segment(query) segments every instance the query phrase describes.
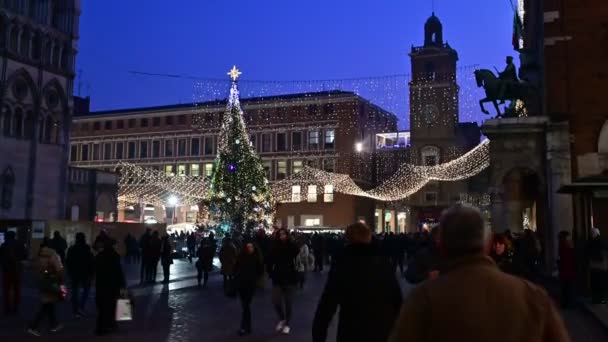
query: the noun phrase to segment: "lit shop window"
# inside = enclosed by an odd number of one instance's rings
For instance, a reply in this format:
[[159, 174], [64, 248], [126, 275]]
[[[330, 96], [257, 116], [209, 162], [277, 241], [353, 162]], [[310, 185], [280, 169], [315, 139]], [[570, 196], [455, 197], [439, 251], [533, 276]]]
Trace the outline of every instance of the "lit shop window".
[[292, 188], [292, 197], [291, 201], [294, 202], [300, 202], [301, 200], [301, 186], [299, 185], [293, 185]]
[[278, 161], [277, 164], [277, 179], [280, 180], [285, 179], [287, 175], [287, 162], [285, 161]]
[[191, 166], [191, 170], [190, 175], [193, 176], [197, 177], [200, 176], [200, 165], [198, 164], [192, 164]]
[[165, 168], [165, 172], [166, 176], [174, 176], [174, 166], [172, 165], [166, 165]]
[[321, 221], [320, 218], [308, 218], [304, 220], [304, 225], [307, 227], [318, 227], [321, 225]]
[[325, 131], [325, 139], [324, 148], [327, 149], [333, 149], [335, 144], [335, 130], [333, 129], [328, 129], [326, 130]]
[[205, 177], [212, 177], [213, 171], [213, 163], [206, 163], [205, 166]]
[[308, 188], [307, 197], [307, 201], [311, 203], [317, 202], [317, 186], [315, 185], [309, 185]]
[[178, 166], [178, 170], [177, 168], [178, 174], [178, 175], [184, 177], [182, 176], [186, 176], [186, 166], [187, 165], [181, 164], [179, 165]]
[[326, 184], [324, 187], [324, 202], [333, 202], [334, 200], [334, 196], [333, 185], [329, 184]]
[[300, 172], [301, 170], [302, 172], [303, 165], [303, 161], [299, 160], [294, 160], [292, 166], [292, 174], [295, 174]]

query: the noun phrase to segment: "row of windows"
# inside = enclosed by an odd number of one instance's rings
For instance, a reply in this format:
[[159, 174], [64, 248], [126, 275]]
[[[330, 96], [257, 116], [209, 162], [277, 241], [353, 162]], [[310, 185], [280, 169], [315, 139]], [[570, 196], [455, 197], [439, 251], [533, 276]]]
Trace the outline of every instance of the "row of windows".
[[176, 123], [179, 125], [185, 125], [187, 121], [186, 115], [180, 115], [175, 118], [174, 116], [157, 117], [136, 119], [120, 120], [94, 121], [91, 126], [89, 122], [84, 122], [80, 124], [80, 131], [87, 131], [91, 128], [95, 131], [101, 130], [103, 125], [104, 130], [122, 129], [129, 128], [127, 129], [154, 127], [160, 127], [161, 123], [165, 126], [170, 126]]
[[33, 29], [28, 26], [22, 26], [15, 24], [7, 25], [3, 22], [3, 18], [0, 18], [0, 34], [7, 38], [6, 45], [10, 51], [25, 58], [36, 61], [40, 61], [44, 64], [68, 70], [72, 70], [71, 59], [72, 51], [69, 43], [56, 40], [40, 31]]
[[150, 141], [146, 140], [138, 141], [116, 142], [85, 144], [74, 144], [71, 146], [70, 161], [105, 160], [140, 159], [152, 158], [169, 157], [197, 156], [201, 154], [201, 149], [204, 155], [213, 155], [215, 152], [215, 140], [213, 136], [209, 136], [202, 138], [177, 139], [155, 140]]
[[[317, 185], [307, 185], [306, 202], [313, 203], [317, 202], [318, 196], [318, 192]], [[327, 183], [324, 187], [323, 198], [323, 202], [333, 202], [334, 198], [334, 192], [333, 185]], [[300, 185], [293, 185], [292, 187], [291, 202], [302, 202], [302, 189]]]
[[[114, 142], [87, 144], [72, 144], [70, 156], [72, 161], [139, 159], [167, 157], [175, 157], [194, 156], [215, 154], [215, 136], [207, 136], [201, 138], [197, 137], [176, 139], [131, 141], [123, 142]], [[260, 144], [256, 143], [258, 135], [250, 135], [250, 141], [255, 150], [262, 153], [292, 151], [301, 151], [307, 146], [308, 150], [331, 149], [335, 149], [335, 129], [325, 129], [324, 131], [318, 130], [311, 130], [307, 132], [307, 145], [304, 142], [302, 131], [291, 132], [291, 139], [288, 141], [288, 133], [264, 133], [260, 135]]]
[[[0, 116], [0, 131], [4, 136], [22, 139], [30, 139], [36, 122], [32, 111], [25, 112], [20, 108], [16, 108], [13, 112], [9, 107], [5, 107]], [[60, 135], [61, 131], [59, 123], [53, 116], [49, 115], [38, 123], [38, 141], [42, 143], [55, 144], [59, 143], [61, 139]]]
[[[326, 129], [324, 130], [308, 130], [307, 132], [297, 131], [291, 132], [291, 139], [288, 141], [289, 133], [284, 132], [275, 134], [267, 133], [263, 133], [260, 138], [261, 142], [257, 144], [257, 135], [251, 135], [250, 138], [251, 143], [257, 151], [262, 153], [273, 152], [296, 151], [304, 150], [307, 146], [307, 150], [317, 150], [321, 148], [326, 149], [335, 149], [335, 129]], [[306, 141], [304, 139], [304, 134], [307, 134]], [[274, 136], [274, 145], [273, 142], [273, 134]]]
[[[304, 165], [317, 168], [321, 167], [326, 171], [331, 172], [335, 172], [335, 159], [329, 158], [321, 160], [316, 159], [302, 160], [280, 160], [270, 161], [272, 160], [263, 161], [263, 166], [265, 170], [267, 179], [272, 180], [281, 180], [286, 178], [303, 170]], [[202, 176], [207, 177], [211, 177], [216, 163], [210, 162], [205, 163], [175, 164], [169, 164], [158, 166], [152, 166], [151, 168], [164, 172], [168, 176], [193, 176], [197, 177]]]

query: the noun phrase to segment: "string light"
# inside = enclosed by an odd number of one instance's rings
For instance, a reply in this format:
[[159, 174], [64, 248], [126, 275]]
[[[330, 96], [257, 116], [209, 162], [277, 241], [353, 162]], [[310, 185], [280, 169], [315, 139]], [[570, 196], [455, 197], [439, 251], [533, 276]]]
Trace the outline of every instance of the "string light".
[[[456, 181], [466, 179], [476, 175], [488, 167], [490, 162], [489, 152], [490, 140], [485, 140], [475, 148], [458, 158], [442, 164], [431, 166], [419, 166], [406, 163], [402, 164], [394, 175], [377, 187], [369, 191], [363, 191], [349, 175], [329, 172], [306, 166], [299, 172], [284, 180], [272, 184], [271, 188], [274, 201], [281, 202], [290, 202], [292, 198], [292, 188], [299, 185], [303, 189], [308, 189], [308, 185], [316, 185], [318, 189], [324, 189], [325, 185], [332, 185], [332, 192], [365, 197], [383, 201], [394, 201], [403, 199], [417, 192], [430, 181]], [[210, 198], [211, 185], [207, 179], [199, 177], [183, 176], [168, 176], [159, 171], [139, 167], [131, 164], [120, 163], [121, 172], [119, 198], [121, 202], [127, 202], [136, 203], [142, 199], [147, 203], [162, 205], [166, 203], [167, 196], [174, 194], [180, 198], [180, 202], [189, 205], [197, 204], [202, 201]], [[487, 202], [488, 198], [474, 199], [470, 196], [466, 201], [483, 204]]]

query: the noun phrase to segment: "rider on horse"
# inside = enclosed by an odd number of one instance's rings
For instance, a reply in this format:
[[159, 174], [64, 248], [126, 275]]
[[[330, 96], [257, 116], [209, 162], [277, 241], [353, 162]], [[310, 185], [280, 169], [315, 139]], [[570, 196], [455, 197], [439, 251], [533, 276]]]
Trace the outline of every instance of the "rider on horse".
[[513, 89], [513, 86], [519, 82], [517, 75], [517, 71], [516, 67], [513, 62], [513, 56], [507, 56], [506, 61], [507, 65], [503, 72], [499, 72], [499, 79], [503, 81], [501, 84], [498, 97], [501, 101], [501, 104], [505, 102], [505, 96], [508, 89]]

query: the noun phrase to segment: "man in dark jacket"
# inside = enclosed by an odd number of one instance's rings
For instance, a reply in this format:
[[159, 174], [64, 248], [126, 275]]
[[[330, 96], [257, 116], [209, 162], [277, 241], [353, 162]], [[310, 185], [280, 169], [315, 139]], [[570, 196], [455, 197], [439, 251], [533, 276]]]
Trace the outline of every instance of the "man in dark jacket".
[[24, 245], [17, 240], [15, 232], [10, 231], [6, 233], [5, 241], [0, 247], [0, 268], [2, 271], [3, 287], [4, 309], [5, 314], [12, 315], [17, 313], [21, 295], [21, 286], [22, 266], [21, 262], [26, 258], [26, 253]]
[[295, 259], [299, 252], [298, 247], [290, 240], [288, 231], [282, 227], [277, 233], [278, 238], [275, 242], [269, 257], [268, 271], [273, 283], [272, 301], [279, 318], [279, 322], [276, 327], [276, 331], [286, 335], [290, 333], [290, 322], [292, 311], [293, 295], [295, 287], [298, 281], [298, 277], [295, 265]]
[[96, 335], [104, 335], [112, 331], [116, 328], [115, 316], [117, 300], [119, 299], [121, 290], [126, 288], [126, 283], [120, 260], [120, 257], [114, 248], [115, 241], [107, 240], [103, 249], [96, 257], [96, 301], [98, 313], [96, 331]]
[[[90, 247], [86, 242], [84, 233], [78, 232], [75, 238], [75, 244], [68, 249], [66, 263], [67, 271], [71, 281], [72, 310], [75, 316], [79, 317], [84, 315], [85, 304], [88, 297], [95, 264], [93, 254]], [[82, 293], [79, 299], [79, 293], [82, 288]]]
[[56, 232], [55, 230], [53, 238], [51, 242], [51, 246], [59, 256], [61, 260], [62, 263], [65, 263], [65, 259], [67, 246], [67, 242], [66, 241], [57, 230]]
[[322, 342], [326, 340], [328, 327], [339, 305], [340, 306], [337, 340], [339, 342], [364, 341], [369, 342], [383, 342], [387, 341], [394, 323], [398, 315], [402, 300], [401, 290], [395, 275], [393, 265], [376, 244], [372, 244], [372, 232], [364, 223], [355, 223], [347, 228], [346, 237], [348, 244], [331, 268], [325, 288], [318, 305], [313, 324], [313, 342]]
[[439, 274], [441, 268], [442, 260], [440, 249], [439, 229], [436, 227], [431, 231], [430, 236], [422, 238], [423, 240], [412, 260], [408, 263], [408, 267], [405, 273], [405, 277], [408, 282], [412, 284], [416, 284], [428, 279], [436, 278]]

